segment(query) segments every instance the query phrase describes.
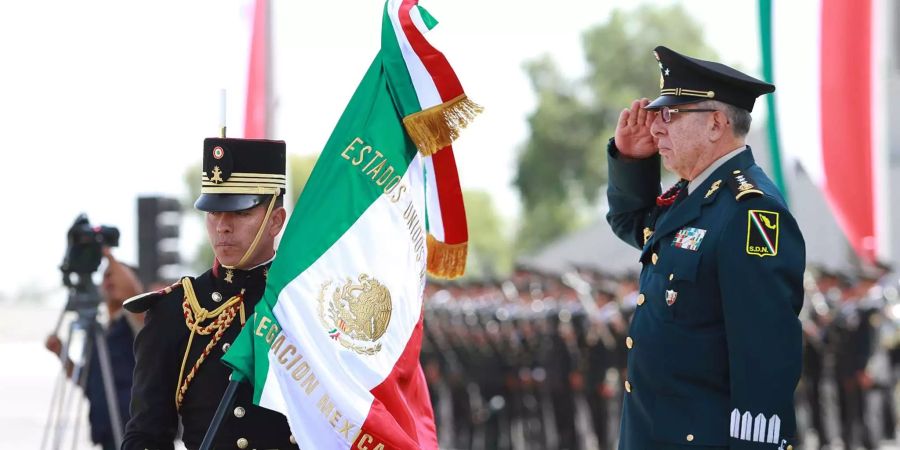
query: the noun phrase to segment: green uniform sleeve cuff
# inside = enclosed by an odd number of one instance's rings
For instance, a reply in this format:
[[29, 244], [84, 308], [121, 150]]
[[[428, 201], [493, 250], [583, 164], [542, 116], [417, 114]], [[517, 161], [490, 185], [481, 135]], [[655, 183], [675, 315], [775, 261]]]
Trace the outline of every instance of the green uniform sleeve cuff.
[[653, 199], [660, 194], [660, 158], [658, 154], [645, 159], [626, 159], [620, 153], [616, 146], [614, 138], [610, 138], [607, 148], [608, 158], [608, 173], [609, 187], [617, 191], [629, 193], [631, 196], [643, 199]]
[[799, 450], [799, 447], [791, 440], [785, 439], [777, 444], [773, 443], [753, 442], [731, 438], [729, 445], [729, 450]]

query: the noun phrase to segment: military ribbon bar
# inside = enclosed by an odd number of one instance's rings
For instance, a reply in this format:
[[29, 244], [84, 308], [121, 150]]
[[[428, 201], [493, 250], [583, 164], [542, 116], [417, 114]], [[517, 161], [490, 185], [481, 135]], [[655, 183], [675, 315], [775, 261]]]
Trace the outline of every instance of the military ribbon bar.
[[681, 248], [693, 251], [697, 251], [706, 233], [706, 230], [692, 227], [685, 227], [677, 232], [672, 244], [674, 247]]

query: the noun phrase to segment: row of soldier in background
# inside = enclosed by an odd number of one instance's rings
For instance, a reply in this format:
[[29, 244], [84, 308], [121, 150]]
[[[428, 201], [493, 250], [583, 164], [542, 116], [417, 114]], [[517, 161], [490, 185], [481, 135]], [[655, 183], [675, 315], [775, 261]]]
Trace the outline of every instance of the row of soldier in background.
[[886, 265], [878, 265], [866, 268], [852, 277], [842, 273], [820, 270], [805, 279], [807, 294], [801, 316], [804, 338], [803, 373], [797, 394], [809, 433], [818, 447], [808, 446], [806, 448], [828, 448], [841, 441], [845, 448], [878, 448], [885, 440], [896, 440], [897, 410], [895, 397], [900, 363], [900, 297], [897, 278]]
[[[629, 320], [637, 305], [638, 289], [637, 276], [611, 277], [592, 271], [579, 270], [559, 277], [520, 269], [507, 281], [431, 282], [426, 289], [424, 337], [421, 356], [433, 403], [442, 449], [615, 449], [625, 370]], [[885, 266], [878, 266], [851, 276], [813, 268], [807, 272], [807, 296], [801, 316], [805, 336], [803, 377], [796, 394], [801, 437], [808, 437], [806, 448], [833, 448], [826, 445], [854, 441], [873, 449], [881, 440], [894, 438], [897, 417], [894, 396], [900, 359], [900, 303], [899, 286]]]

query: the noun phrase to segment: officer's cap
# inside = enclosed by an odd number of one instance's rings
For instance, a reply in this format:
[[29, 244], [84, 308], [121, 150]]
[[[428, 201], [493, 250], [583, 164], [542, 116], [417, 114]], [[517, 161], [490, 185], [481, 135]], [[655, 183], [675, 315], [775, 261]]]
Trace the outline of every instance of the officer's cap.
[[203, 157], [203, 166], [201, 194], [195, 203], [197, 209], [208, 212], [217, 212], [238, 211], [252, 208], [270, 199], [272, 195], [281, 195], [285, 193], [286, 179], [286, 146], [284, 141], [225, 138], [208, 138], [204, 140]]
[[716, 100], [736, 106], [751, 112], [756, 98], [761, 95], [774, 92], [775, 86], [747, 75], [723, 64], [689, 57], [659, 45], [654, 51], [661, 72], [660, 85], [660, 96], [649, 104], [646, 108], [651, 109], [710, 100]]

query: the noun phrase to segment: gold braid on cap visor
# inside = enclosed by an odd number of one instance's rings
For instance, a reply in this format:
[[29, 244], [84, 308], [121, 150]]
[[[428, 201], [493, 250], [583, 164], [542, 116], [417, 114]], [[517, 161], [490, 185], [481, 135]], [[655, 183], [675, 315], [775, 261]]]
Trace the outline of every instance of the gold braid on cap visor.
[[706, 98], [715, 98], [715, 91], [705, 91], [693, 90], [681, 88], [668, 88], [660, 90], [660, 95], [689, 96], [699, 97]]
[[212, 181], [209, 177], [205, 170], [202, 174], [201, 194], [267, 194], [271, 193], [273, 189], [286, 189], [286, 175], [242, 172], [235, 172], [230, 175], [227, 180]]

